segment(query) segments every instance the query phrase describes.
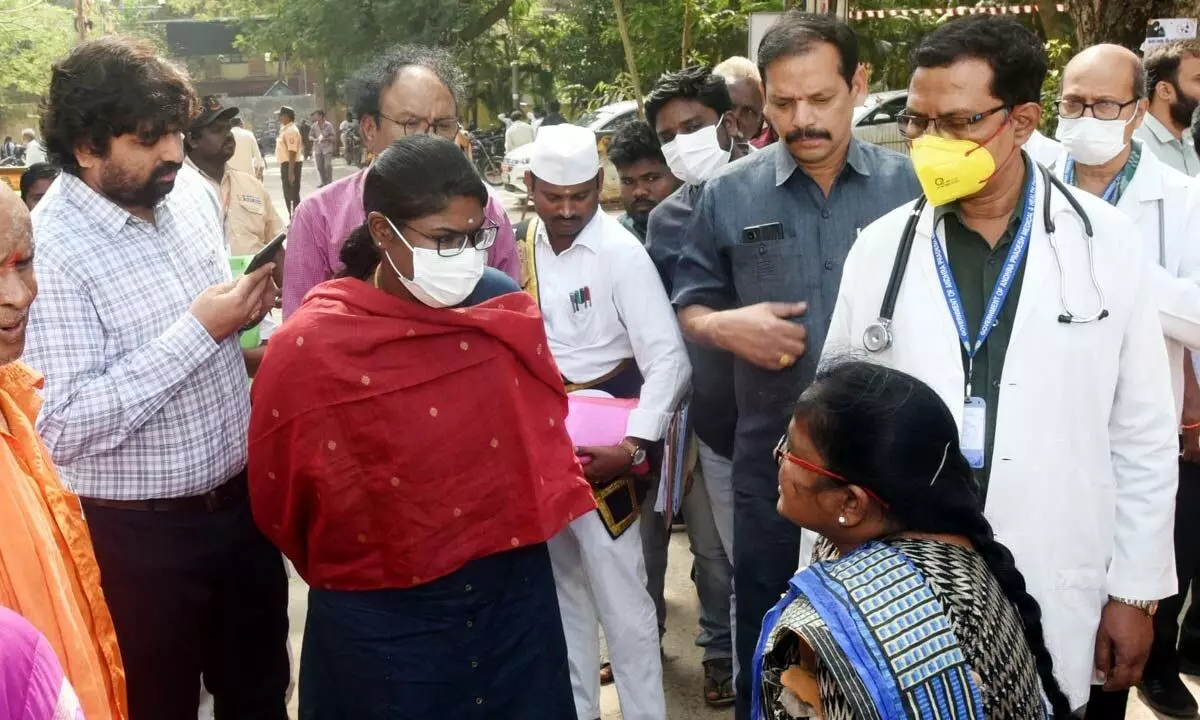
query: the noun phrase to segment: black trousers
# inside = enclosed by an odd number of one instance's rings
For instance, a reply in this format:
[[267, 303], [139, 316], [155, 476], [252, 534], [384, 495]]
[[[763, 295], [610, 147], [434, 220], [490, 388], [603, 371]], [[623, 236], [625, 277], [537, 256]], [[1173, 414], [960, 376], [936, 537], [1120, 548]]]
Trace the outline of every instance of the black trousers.
[[285, 695], [290, 677], [288, 654], [287, 578], [282, 556], [254, 527], [248, 498], [242, 498], [229, 507], [213, 512], [153, 512], [102, 507], [82, 500], [102, 578], [102, 586], [114, 623], [127, 677], [130, 720], [197, 720], [201, 677], [214, 698], [215, 720], [287, 720]]
[[741, 670], [737, 677], [735, 717], [739, 720], [749, 720], [751, 708], [751, 671], [754, 652], [759, 638], [763, 616], [779, 601], [798, 565], [800, 545], [800, 529], [779, 515], [776, 509], [777, 500], [763, 492], [761, 481], [756, 486], [743, 480], [740, 484], [735, 463], [734, 488], [734, 581], [737, 609], [735, 647]]
[[300, 201], [300, 180], [302, 173], [303, 161], [281, 162], [280, 166], [281, 170], [282, 187], [285, 201], [289, 214], [293, 214]]
[[[1166, 677], [1180, 673], [1180, 654], [1193, 661], [1200, 660], [1200, 614], [1197, 575], [1200, 570], [1200, 464], [1187, 462], [1181, 459], [1179, 465], [1179, 487], [1177, 495], [1174, 536], [1176, 559], [1176, 569], [1179, 591], [1176, 595], [1162, 601], [1155, 617], [1155, 638], [1145, 670], [1146, 677]], [[1179, 621], [1187, 595], [1189, 585], [1194, 589], [1192, 603], [1185, 618], [1181, 635]]]
[[[1189, 584], [1195, 586], [1197, 573], [1200, 568], [1200, 523], [1196, 523], [1200, 512], [1200, 465], [1183, 461], [1181, 457], [1179, 464], [1179, 488], [1177, 494], [1175, 525], [1176, 572], [1180, 591], [1177, 595], [1162, 601], [1154, 619], [1155, 637], [1144, 672], [1144, 677], [1163, 677], [1180, 673], [1179, 658], [1181, 651], [1190, 659], [1200, 660], [1200, 612], [1194, 599], [1185, 621], [1181, 638], [1178, 618], [1183, 608]], [[1087, 720], [1119, 720], [1124, 719], [1129, 691], [1106, 693], [1094, 687], [1086, 715]]]

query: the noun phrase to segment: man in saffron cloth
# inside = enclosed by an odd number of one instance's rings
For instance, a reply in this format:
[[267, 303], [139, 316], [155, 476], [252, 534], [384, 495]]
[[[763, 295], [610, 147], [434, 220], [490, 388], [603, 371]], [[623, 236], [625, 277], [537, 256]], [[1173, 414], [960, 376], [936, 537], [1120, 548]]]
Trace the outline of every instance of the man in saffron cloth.
[[38, 290], [32, 264], [33, 250], [31, 221], [24, 205], [13, 191], [0, 185], [0, 439], [0, 604], [22, 615], [46, 637], [62, 665], [88, 720], [123, 720], [127, 717], [124, 674], [112, 622], [99, 585], [99, 571], [78, 499], [62, 486], [48, 453], [33, 427], [40, 404], [41, 377], [18, 359], [24, 350], [26, 317]]

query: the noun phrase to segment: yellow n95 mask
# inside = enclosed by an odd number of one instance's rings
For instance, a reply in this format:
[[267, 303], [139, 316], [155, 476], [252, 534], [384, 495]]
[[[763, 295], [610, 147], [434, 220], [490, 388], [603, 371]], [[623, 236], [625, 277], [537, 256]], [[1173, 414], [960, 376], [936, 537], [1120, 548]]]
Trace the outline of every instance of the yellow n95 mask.
[[911, 142], [911, 159], [920, 184], [930, 204], [936, 207], [944, 205], [979, 192], [998, 169], [995, 160], [986, 147], [974, 141], [944, 138], [936, 135], [924, 134]]

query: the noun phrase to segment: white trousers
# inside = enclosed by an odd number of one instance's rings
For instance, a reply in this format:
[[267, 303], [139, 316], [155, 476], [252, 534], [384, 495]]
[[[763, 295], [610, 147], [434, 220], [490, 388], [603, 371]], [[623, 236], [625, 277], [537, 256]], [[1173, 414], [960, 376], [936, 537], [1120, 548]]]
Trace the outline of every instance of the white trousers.
[[571, 681], [578, 720], [595, 720], [600, 717], [600, 661], [599, 630], [602, 625], [607, 642], [623, 720], [666, 720], [666, 708], [655, 606], [646, 588], [646, 577], [640, 529], [636, 523], [614, 542], [596, 512], [590, 512], [576, 520], [548, 542], [568, 651]]

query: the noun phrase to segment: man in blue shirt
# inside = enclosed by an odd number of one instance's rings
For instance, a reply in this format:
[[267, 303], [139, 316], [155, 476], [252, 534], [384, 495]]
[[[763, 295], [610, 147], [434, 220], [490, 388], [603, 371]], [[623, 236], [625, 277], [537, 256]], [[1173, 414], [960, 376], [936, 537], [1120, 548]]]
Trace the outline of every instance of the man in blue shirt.
[[858, 61], [858, 39], [846, 25], [828, 16], [789, 11], [768, 32], [759, 46], [759, 63], [766, 94], [765, 113], [782, 140], [716, 172], [700, 191], [674, 279], [674, 302], [688, 338], [733, 353], [737, 420], [733, 462], [735, 505], [734, 560], [737, 601], [736, 649], [739, 660], [737, 718], [749, 719], [751, 661], [763, 614], [776, 602], [795, 570], [799, 553], [799, 531], [776, 514], [778, 469], [770, 451], [787, 428], [789, 407], [812, 379], [836, 299], [844, 260], [860, 229], [921, 193], [907, 158], [882, 148], [858, 143], [851, 134], [852, 109], [866, 99], [868, 78]]

